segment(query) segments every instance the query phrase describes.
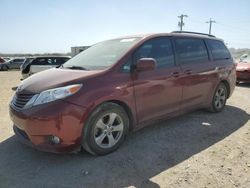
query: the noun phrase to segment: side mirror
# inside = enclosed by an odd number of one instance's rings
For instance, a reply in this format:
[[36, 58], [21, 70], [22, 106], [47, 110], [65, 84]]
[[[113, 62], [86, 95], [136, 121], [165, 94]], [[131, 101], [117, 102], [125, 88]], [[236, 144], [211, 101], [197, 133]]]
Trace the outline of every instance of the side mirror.
[[138, 60], [136, 64], [136, 70], [139, 71], [145, 71], [154, 70], [156, 67], [156, 60], [152, 58], [142, 58]]

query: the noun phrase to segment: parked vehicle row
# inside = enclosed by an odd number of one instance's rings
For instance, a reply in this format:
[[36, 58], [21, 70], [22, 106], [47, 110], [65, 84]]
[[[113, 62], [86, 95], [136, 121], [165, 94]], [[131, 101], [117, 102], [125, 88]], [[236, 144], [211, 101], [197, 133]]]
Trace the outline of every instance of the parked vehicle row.
[[11, 59], [7, 61], [0, 64], [0, 70], [6, 71], [10, 69], [19, 69], [23, 62], [24, 62], [25, 58], [14, 58], [12, 59]]
[[131, 131], [139, 129], [154, 122], [180, 115], [187, 112], [202, 108], [208, 109], [212, 112], [219, 112], [223, 110], [227, 100], [233, 93], [236, 81], [236, 65], [230, 53], [222, 40], [210, 35], [182, 32], [172, 32], [174, 33], [141, 35], [115, 39], [97, 43], [66, 62], [63, 66], [38, 73], [24, 80], [18, 88], [10, 104], [10, 116], [14, 124], [14, 132], [23, 142], [40, 150], [54, 152], [67, 152], [78, 151], [82, 148], [94, 155], [103, 155], [114, 151], [121, 145], [126, 135]]
[[42, 56], [40, 57], [36, 57], [18, 58], [14, 58], [8, 61], [4, 61], [2, 58], [3, 62], [0, 65], [0, 70], [5, 71], [9, 70], [10, 69], [21, 69], [22, 79], [24, 79], [35, 73], [52, 68], [54, 68], [60, 66], [70, 59], [70, 57], [66, 56]]

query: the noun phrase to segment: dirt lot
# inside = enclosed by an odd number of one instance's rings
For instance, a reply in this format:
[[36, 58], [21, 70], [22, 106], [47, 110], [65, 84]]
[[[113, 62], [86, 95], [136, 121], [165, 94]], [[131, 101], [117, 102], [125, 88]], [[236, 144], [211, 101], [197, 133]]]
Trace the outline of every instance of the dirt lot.
[[8, 104], [13, 94], [11, 88], [19, 84], [20, 74], [17, 70], [8, 72], [0, 72], [0, 123], [0, 187], [108, 187], [212, 187], [250, 187], [250, 85], [243, 84], [237, 87], [233, 95], [228, 101], [226, 108], [222, 113], [217, 114], [213, 114], [202, 111], [192, 113], [155, 125], [150, 126], [128, 136], [125, 142], [119, 150], [109, 155], [101, 157], [94, 157], [84, 152], [77, 154], [57, 155], [48, 153], [40, 152], [19, 143], [13, 135], [12, 124], [8, 115]]

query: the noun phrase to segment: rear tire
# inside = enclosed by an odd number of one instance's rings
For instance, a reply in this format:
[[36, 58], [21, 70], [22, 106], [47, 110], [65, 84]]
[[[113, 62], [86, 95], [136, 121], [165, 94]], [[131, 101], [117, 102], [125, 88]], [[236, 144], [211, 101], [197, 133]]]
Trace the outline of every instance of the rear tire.
[[119, 105], [115, 103], [109, 102], [101, 105], [96, 108], [90, 115], [84, 126], [83, 130], [82, 139], [82, 145], [84, 149], [93, 155], [105, 155], [114, 151], [121, 145], [124, 140], [125, 136], [128, 132], [129, 124], [129, 119], [127, 114], [125, 110]]
[[8, 68], [5, 64], [2, 68], [3, 71], [8, 71]]
[[224, 109], [226, 102], [228, 94], [227, 88], [226, 87], [224, 83], [220, 83], [217, 87], [214, 93], [210, 108], [208, 109], [210, 112], [214, 112], [215, 113], [220, 112]]

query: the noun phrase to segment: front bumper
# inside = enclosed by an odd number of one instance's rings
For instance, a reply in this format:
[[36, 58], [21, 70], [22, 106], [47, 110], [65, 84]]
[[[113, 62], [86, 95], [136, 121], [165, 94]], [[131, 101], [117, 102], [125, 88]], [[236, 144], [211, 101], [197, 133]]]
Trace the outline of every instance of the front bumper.
[[[56, 153], [73, 152], [79, 150], [81, 146], [81, 139], [82, 131], [84, 120], [84, 116], [86, 112], [85, 108], [60, 100], [50, 103], [38, 106], [25, 110], [21, 111], [17, 111], [10, 106], [10, 111], [9, 109], [10, 116], [14, 124], [14, 132], [22, 142], [28, 145], [36, 148], [40, 150], [45, 151]], [[54, 145], [51, 141], [51, 136], [56, 136], [60, 138], [60, 143]]]

